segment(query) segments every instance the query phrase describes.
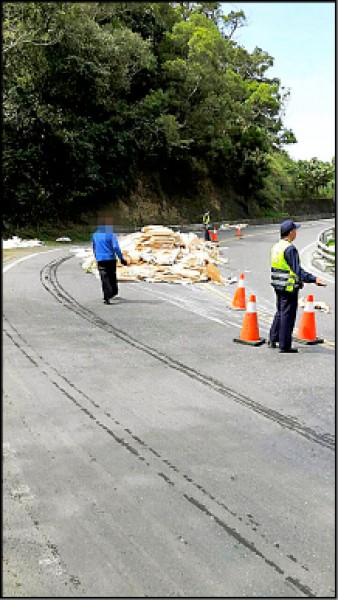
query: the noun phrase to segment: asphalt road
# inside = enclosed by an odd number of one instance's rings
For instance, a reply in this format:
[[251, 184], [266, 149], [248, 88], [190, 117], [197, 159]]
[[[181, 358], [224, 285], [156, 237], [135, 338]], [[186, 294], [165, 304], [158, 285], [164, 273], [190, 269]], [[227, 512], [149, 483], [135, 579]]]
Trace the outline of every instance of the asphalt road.
[[[254, 347], [232, 342], [241, 330], [244, 314], [229, 307], [237, 285], [120, 283], [120, 299], [110, 306], [103, 305], [99, 280], [83, 271], [79, 260], [67, 245], [6, 262], [3, 277], [3, 455], [3, 597], [335, 597], [334, 476], [335, 332], [334, 279], [329, 275], [327, 288], [307, 285], [300, 295], [314, 294], [316, 300], [324, 300], [331, 308], [329, 315], [316, 311], [317, 334], [326, 342], [312, 346], [295, 343], [300, 353], [285, 356], [265, 345]], [[233, 230], [219, 232], [221, 255], [230, 262], [220, 268], [225, 278], [245, 273], [246, 294], [256, 293], [260, 336], [267, 338], [274, 311], [274, 294], [269, 282], [269, 248], [279, 238], [277, 225], [243, 228], [243, 237], [237, 240]], [[312, 247], [320, 230], [331, 225], [332, 220], [303, 223], [295, 243], [302, 253], [303, 267], [313, 271], [309, 263]]]

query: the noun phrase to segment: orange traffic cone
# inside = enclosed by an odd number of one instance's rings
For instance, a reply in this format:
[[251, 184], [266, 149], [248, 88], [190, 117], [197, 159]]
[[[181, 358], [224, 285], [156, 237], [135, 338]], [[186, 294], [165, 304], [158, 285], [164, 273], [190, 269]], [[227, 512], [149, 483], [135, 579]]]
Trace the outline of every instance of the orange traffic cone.
[[239, 278], [239, 283], [236, 291], [233, 298], [231, 307], [236, 310], [245, 310], [246, 306], [245, 288], [244, 285], [244, 274], [242, 273]]
[[218, 242], [218, 237], [216, 227], [214, 227], [213, 233], [211, 230], [209, 234], [210, 236], [210, 238], [212, 242]]
[[237, 225], [236, 230], [236, 234], [235, 234], [238, 238], [242, 237], [242, 233], [240, 225]]
[[303, 314], [301, 318], [298, 330], [295, 340], [306, 344], [315, 344], [322, 343], [325, 341], [323, 339], [317, 338], [316, 332], [316, 328], [314, 306], [314, 299], [313, 295], [308, 295], [306, 303], [304, 309]]
[[265, 343], [265, 338], [260, 338], [256, 308], [256, 296], [252, 293], [249, 298], [246, 314], [245, 314], [241, 333], [240, 338], [236, 338], [232, 341], [250, 345], [257, 346], [261, 345]]

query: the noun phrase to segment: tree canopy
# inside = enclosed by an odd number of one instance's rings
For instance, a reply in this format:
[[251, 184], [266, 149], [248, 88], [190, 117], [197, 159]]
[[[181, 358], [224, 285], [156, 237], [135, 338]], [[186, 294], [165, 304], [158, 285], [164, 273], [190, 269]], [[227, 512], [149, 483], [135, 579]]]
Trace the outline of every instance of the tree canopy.
[[[253, 199], [259, 207], [269, 204], [265, 181], [273, 163], [270, 156], [280, 153], [284, 144], [295, 142], [294, 134], [283, 125], [283, 109], [289, 93], [277, 78], [268, 78], [268, 72], [274, 58], [257, 46], [251, 53], [234, 41], [234, 32], [246, 22], [244, 11], [234, 11], [224, 16], [219, 2], [118, 3], [104, 2], [77, 3], [63, 2], [4, 2], [3, 7], [3, 137], [4, 215], [7, 220], [20, 224], [45, 221], [52, 218], [75, 219], [88, 210], [94, 210], [109, 200], [127, 197], [139, 176], [156, 171], [167, 196], [193, 195], [206, 178], [229, 193], [246, 207]], [[298, 180], [305, 190], [306, 167], [299, 164]], [[318, 177], [312, 188], [318, 191]], [[326, 176], [322, 173], [321, 186]]]

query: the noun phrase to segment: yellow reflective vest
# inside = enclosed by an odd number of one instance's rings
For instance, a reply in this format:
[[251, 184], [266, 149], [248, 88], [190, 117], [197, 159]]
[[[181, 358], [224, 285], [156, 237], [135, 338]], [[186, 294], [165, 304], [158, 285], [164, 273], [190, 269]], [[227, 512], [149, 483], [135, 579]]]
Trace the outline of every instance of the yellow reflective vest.
[[207, 213], [204, 213], [203, 218], [203, 224], [206, 225], [210, 223], [210, 216], [209, 212], [205, 212]]
[[271, 284], [275, 289], [283, 291], [292, 292], [300, 287], [299, 284], [299, 278], [291, 269], [285, 259], [284, 254], [285, 250], [292, 244], [285, 239], [281, 239], [278, 243], [274, 245], [271, 251]]

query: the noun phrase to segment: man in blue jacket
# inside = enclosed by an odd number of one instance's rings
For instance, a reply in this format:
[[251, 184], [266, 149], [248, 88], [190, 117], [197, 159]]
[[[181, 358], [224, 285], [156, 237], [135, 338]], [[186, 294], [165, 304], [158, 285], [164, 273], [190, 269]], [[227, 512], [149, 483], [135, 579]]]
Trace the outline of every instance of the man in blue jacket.
[[112, 219], [108, 217], [104, 218], [105, 225], [99, 225], [92, 237], [93, 252], [96, 259], [101, 280], [104, 303], [110, 305], [110, 300], [118, 294], [118, 287], [116, 270], [117, 264], [117, 257], [124, 266], [129, 264], [124, 258], [112, 226]]

